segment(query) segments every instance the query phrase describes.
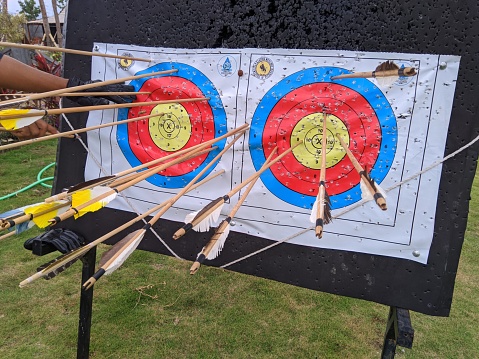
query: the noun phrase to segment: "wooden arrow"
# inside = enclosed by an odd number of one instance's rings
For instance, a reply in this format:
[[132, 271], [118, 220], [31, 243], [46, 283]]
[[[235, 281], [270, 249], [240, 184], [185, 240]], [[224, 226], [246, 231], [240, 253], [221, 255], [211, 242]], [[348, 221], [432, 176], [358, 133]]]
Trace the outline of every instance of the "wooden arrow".
[[321, 155], [322, 159], [322, 163], [320, 173], [320, 181], [318, 193], [317, 198], [313, 206], [313, 207], [310, 219], [315, 225], [315, 229], [316, 237], [322, 238], [323, 229], [324, 225], [330, 223], [332, 217], [331, 213], [329, 197], [327, 193], [325, 185], [326, 177], [326, 162], [327, 140], [327, 127], [326, 118], [327, 114], [323, 113], [323, 123], [322, 144]]
[[151, 62], [151, 59], [141, 58], [126, 56], [93, 52], [65, 48], [37, 45], [21, 44], [6, 42], [0, 42], [1, 47], [13, 48], [17, 48], [37, 50], [41, 50], [55, 52], [60, 52], [79, 55], [112, 58], [131, 60], [145, 62]]
[[375, 71], [365, 72], [359, 72], [343, 74], [331, 77], [331, 80], [343, 79], [348, 78], [385, 78], [390, 77], [394, 78], [393, 82], [399, 77], [409, 77], [413, 76], [417, 74], [416, 70], [412, 67], [408, 67], [400, 68], [394, 63], [390, 61], [386, 61], [378, 66]]
[[210, 216], [220, 212], [222, 207], [230, 198], [244, 187], [250, 182], [261, 175], [265, 171], [288, 154], [295, 148], [304, 142], [301, 141], [286, 150], [273, 160], [272, 160], [263, 168], [262, 168], [225, 195], [214, 200], [198, 212], [196, 212], [191, 216], [187, 216], [188, 223], [174, 233], [173, 239], [177, 239], [184, 235], [188, 230], [202, 227], [206, 232], [206, 226], [201, 226], [202, 222], [211, 222]]
[[[203, 248], [197, 257], [190, 269], [190, 274], [195, 274], [198, 270], [205, 259], [211, 260], [216, 258], [220, 253], [230, 231], [230, 225], [231, 221], [241, 206], [259, 178], [259, 175], [251, 181], [246, 189], [230, 212], [227, 218], [224, 219], [219, 225], [208, 243]], [[269, 162], [277, 151], [277, 147], [275, 147], [266, 160], [261, 168], [264, 168]]]
[[20, 103], [32, 100], [36, 100], [45, 98], [50, 97], [54, 97], [64, 93], [76, 92], [103, 86], [114, 84], [122, 83], [133, 80], [148, 77], [153, 77], [158, 75], [162, 75], [174, 73], [178, 71], [177, 69], [171, 69], [173, 70], [168, 70], [143, 74], [115, 79], [97, 82], [56, 90], [40, 93], [0, 102], [0, 107], [8, 105]]
[[22, 210], [23, 214], [14, 217], [9, 219], [4, 219], [0, 225], [0, 229], [3, 230], [10, 228], [15, 227], [23, 223], [32, 221], [33, 223], [30, 225], [22, 227], [23, 230], [31, 228], [34, 224], [41, 228], [46, 228], [49, 224], [47, 220], [67, 209], [66, 207], [70, 206], [70, 201], [57, 201], [50, 203], [39, 203], [29, 206], [24, 207]]
[[[60, 94], [54, 97], [84, 97], [89, 96], [87, 97], [108, 96], [129, 96], [144, 95], [142, 94], [148, 95], [152, 92], [137, 92], [131, 91], [133, 92], [126, 92], [118, 91], [116, 92], [82, 92], [66, 93]], [[5, 97], [19, 97], [30, 96], [37, 93], [26, 93], [20, 92], [18, 93], [12, 93], [0, 94], [0, 98]]]
[[360, 164], [346, 144], [339, 134], [336, 134], [336, 136], [339, 140], [341, 145], [346, 152], [354, 167], [360, 176], [362, 196], [363, 198], [367, 198], [374, 199], [377, 205], [383, 210], [387, 210], [387, 204], [385, 198], [384, 193], [378, 185], [371, 178], [369, 174]]
[[101, 111], [111, 109], [128, 108], [144, 106], [152, 106], [162, 104], [183, 103], [190, 102], [207, 101], [208, 98], [201, 97], [203, 98], [191, 98], [177, 99], [143, 102], [136, 102], [116, 104], [101, 105], [72, 107], [68, 108], [50, 109], [41, 110], [21, 109], [8, 109], [0, 111], [0, 123], [8, 130], [14, 130], [21, 127], [12, 127], [5, 121], [10, 120], [14, 120], [32, 118], [30, 123], [23, 126], [26, 126], [47, 115], [52, 115], [76, 113], [94, 111]]
[[147, 230], [154, 225], [163, 214], [176, 203], [177, 200], [181, 197], [204, 175], [209, 168], [215, 164], [229, 148], [231, 148], [236, 141], [243, 136], [245, 130], [235, 136], [233, 140], [228, 144], [214, 157], [212, 161], [207, 164], [187, 185], [168, 201], [168, 202], [142, 229], [138, 231], [125, 243], [123, 247], [119, 249], [115, 255], [109, 260], [88, 280], [83, 285], [83, 289], [86, 290], [90, 289], [96, 282], [99, 278], [105, 274], [109, 274], [119, 267], [136, 248], [138, 246]]

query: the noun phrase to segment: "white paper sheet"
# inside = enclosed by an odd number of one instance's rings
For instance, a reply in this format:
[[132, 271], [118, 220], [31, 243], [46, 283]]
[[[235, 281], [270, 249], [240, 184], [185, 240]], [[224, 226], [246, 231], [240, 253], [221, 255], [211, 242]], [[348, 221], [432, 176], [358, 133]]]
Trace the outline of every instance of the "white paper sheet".
[[[246, 136], [224, 155], [212, 171], [225, 170], [225, 174], [183, 197], [162, 217], [181, 222], [188, 213], [199, 210], [210, 201], [225, 194], [259, 169], [272, 147], [278, 142], [280, 153], [300, 139], [306, 144], [262, 176], [235, 217], [232, 230], [274, 240], [285, 240], [293, 244], [383, 255], [426, 263], [432, 241], [441, 169], [440, 165], [398, 187], [393, 187], [443, 158], [459, 64], [458, 56], [311, 50], [261, 49], [170, 49], [98, 43], [93, 51], [151, 59], [151, 63], [93, 57], [92, 78], [103, 80], [173, 68], [179, 69], [177, 73], [166, 75], [158, 82], [147, 79], [131, 81], [138, 91], [153, 91], [151, 95], [144, 95], [144, 99], [190, 97], [202, 94], [210, 99], [200, 105], [160, 106], [134, 110], [91, 112], [88, 121], [89, 126], [147, 114], [152, 110], [162, 113], [169, 109], [170, 115], [150, 119], [140, 126], [116, 126], [88, 132], [89, 155], [85, 175], [87, 180], [103, 175], [93, 158], [97, 159], [107, 174], [117, 173], [163, 153], [174, 152], [197, 141], [220, 135], [245, 123], [252, 124]], [[137, 212], [142, 212], [176, 194], [212, 157], [208, 157], [201, 163], [194, 163], [174, 174], [158, 175], [129, 189], [124, 193]], [[316, 239], [309, 217], [318, 188], [323, 115], [328, 120], [326, 184], [335, 218], [325, 226], [322, 239]], [[382, 211], [372, 200], [360, 205], [359, 177], [337, 139], [336, 132], [345, 139], [360, 162], [383, 189], [387, 191], [387, 211]], [[417, 76], [394, 78], [392, 85], [384, 85], [375, 78], [330, 80], [332, 76], [343, 73], [372, 71], [384, 61], [392, 61], [400, 68], [414, 67]], [[110, 203], [109, 207], [133, 211], [129, 204], [120, 198]], [[223, 208], [220, 220], [226, 216], [237, 201], [236, 195]]]

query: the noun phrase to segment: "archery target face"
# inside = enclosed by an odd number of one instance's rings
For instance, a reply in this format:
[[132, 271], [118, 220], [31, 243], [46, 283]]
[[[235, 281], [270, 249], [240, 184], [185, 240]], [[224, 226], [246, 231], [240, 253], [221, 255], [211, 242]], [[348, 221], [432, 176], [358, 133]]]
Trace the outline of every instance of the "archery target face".
[[366, 79], [344, 79], [332, 81], [331, 77], [348, 71], [337, 67], [317, 67], [300, 71], [285, 78], [270, 89], [261, 100], [253, 116], [249, 141], [250, 151], [255, 169], [258, 171], [276, 145], [280, 154], [300, 141], [304, 142], [264, 173], [261, 177], [265, 186], [277, 197], [286, 202], [302, 208], [312, 208], [318, 192], [321, 163], [323, 121], [326, 120], [327, 129], [326, 158], [326, 188], [331, 200], [331, 207], [335, 209], [350, 205], [361, 200], [360, 177], [339, 141], [340, 136], [363, 167], [369, 171], [371, 176], [377, 183], [381, 183], [387, 174], [396, 152], [397, 134], [396, 118], [386, 97], [372, 82]]
[[[168, 62], [158, 64], [137, 74], [176, 69], [175, 73], [139, 79], [131, 82], [136, 91], [150, 93], [137, 95], [135, 102], [151, 102], [164, 100], [198, 98], [209, 98], [203, 101], [162, 104], [155, 104], [119, 110], [119, 120], [140, 117], [153, 114], [149, 119], [141, 120], [118, 126], [117, 139], [121, 150], [132, 167], [139, 165], [213, 139], [226, 133], [226, 114], [218, 92], [210, 80], [200, 71], [192, 66], [181, 63]], [[192, 180], [224, 147], [226, 140], [222, 140], [215, 144], [218, 149], [170, 167], [151, 177], [147, 181], [160, 187], [173, 188], [180, 188]], [[214, 169], [213, 165], [202, 177], [206, 176]]]

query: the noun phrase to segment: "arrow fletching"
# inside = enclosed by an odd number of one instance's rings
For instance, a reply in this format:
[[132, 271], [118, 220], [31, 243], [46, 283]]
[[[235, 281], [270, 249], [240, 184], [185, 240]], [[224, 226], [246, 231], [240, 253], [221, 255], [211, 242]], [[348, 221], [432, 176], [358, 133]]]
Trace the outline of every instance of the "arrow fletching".
[[230, 231], [230, 225], [231, 217], [226, 217], [220, 224], [217, 228], [214, 234], [198, 255], [190, 270], [191, 275], [195, 274], [199, 269], [201, 265], [206, 259], [211, 260], [217, 258], [221, 252], [223, 248]]
[[367, 201], [374, 200], [379, 207], [383, 210], [387, 210], [386, 196], [386, 192], [377, 184], [375, 182], [370, 176], [368, 172], [364, 170], [360, 172], [361, 179], [360, 180], [360, 186], [362, 199]]
[[69, 267], [77, 260], [89, 251], [92, 248], [85, 246], [76, 249], [68, 253], [64, 254], [45, 264], [38, 268], [43, 268], [34, 274], [20, 283], [19, 286], [23, 287], [37, 279], [44, 277], [49, 279], [55, 277], [59, 273]]
[[116, 253], [112, 255], [112, 256], [94, 275], [82, 285], [83, 290], [87, 290], [91, 288], [101, 276], [110, 274], [120, 267], [125, 261], [133, 252], [137, 247], [143, 238], [146, 232], [146, 227], [150, 228], [149, 227], [148, 223], [144, 228], [133, 232], [131, 236], [128, 241], [125, 241], [121, 248], [118, 249]]
[[0, 117], [0, 124], [8, 131], [13, 131], [28, 126], [32, 124], [43, 117], [47, 113], [45, 112], [40, 115], [31, 117], [23, 118], [25, 115], [34, 111], [38, 112], [37, 110], [25, 109], [8, 109], [0, 111], [0, 116], [20, 116], [17, 118], [3, 119]]
[[[43, 277], [44, 279], [48, 280], [53, 278], [57, 276], [57, 275], [65, 270], [70, 267], [82, 257], [83, 256], [74, 256], [71, 260], [67, 261], [62, 264], [58, 266], [54, 266], [55, 263], [62, 259], [70, 253], [58, 257], [49, 262], [48, 262], [37, 268], [37, 272], [46, 271], [46, 273]], [[55, 267], [51, 271], [47, 271], [45, 270], [50, 266]]]
[[56, 201], [49, 203], [41, 203], [36, 205], [30, 206], [24, 209], [25, 214], [29, 214], [32, 215], [32, 222], [40, 228], [44, 228], [51, 224], [47, 221], [59, 214], [66, 212], [70, 203], [69, 201]]
[[231, 218], [229, 217], [223, 221], [218, 227], [214, 235], [211, 239], [211, 241], [215, 241], [214, 245], [213, 245], [208, 253], [205, 258], [209, 260], [212, 260], [218, 257], [221, 252], [223, 248], [230, 231], [230, 222]]
[[[77, 191], [72, 194], [72, 207], [76, 208], [77, 207], [99, 196], [112, 190], [110, 187], [104, 186], [97, 186], [90, 189]], [[116, 198], [117, 194], [116, 191], [108, 196], [86, 207], [79, 210], [74, 216], [75, 219], [80, 217], [89, 212], [94, 212], [99, 210], [104, 207], [110, 202]]]
[[185, 217], [185, 225], [173, 234], [173, 239], [177, 239], [181, 237], [188, 231], [192, 229], [196, 231], [203, 232], [208, 231], [211, 227], [218, 219], [225, 202], [230, 198], [226, 195], [222, 197], [219, 197], [211, 202], [198, 212], [194, 212], [189, 214]]
[[[200, 211], [194, 212], [187, 215], [184, 222], [192, 224], [192, 230], [200, 232], [206, 232], [216, 223], [218, 219], [225, 202], [224, 198], [221, 197], [216, 200], [212, 202], [205, 207]], [[202, 219], [200, 218], [205, 217]]]
[[133, 236], [137, 234], [137, 231], [136, 231], [129, 234], [122, 239], [116, 243], [108, 250], [103, 253], [100, 259], [99, 263], [99, 267], [103, 267], [116, 253], [122, 249], [125, 245]]
[[[123, 247], [119, 248], [117, 252], [110, 258], [111, 262], [105, 270], [105, 275], [110, 275], [114, 271], [119, 268], [134, 251], [138, 246], [142, 240], [147, 230], [142, 229], [135, 232], [131, 239], [124, 244]], [[105, 265], [108, 263], [106, 261]]]

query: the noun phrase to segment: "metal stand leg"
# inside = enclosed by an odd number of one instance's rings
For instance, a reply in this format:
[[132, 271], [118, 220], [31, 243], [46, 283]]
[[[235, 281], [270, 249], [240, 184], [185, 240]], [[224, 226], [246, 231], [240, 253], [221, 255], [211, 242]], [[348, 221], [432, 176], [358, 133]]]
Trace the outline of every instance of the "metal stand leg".
[[390, 309], [381, 357], [383, 359], [391, 359], [395, 357], [396, 347], [398, 345], [407, 348], [412, 348], [414, 336], [414, 330], [412, 327], [410, 319], [409, 310], [395, 307], [390, 307]]
[[[91, 330], [92, 305], [93, 299], [93, 287], [86, 291], [81, 290], [80, 303], [79, 325], [78, 330], [77, 355], [77, 359], [88, 359], [89, 357], [90, 334]], [[86, 281], [94, 274], [96, 257], [96, 247], [88, 252], [82, 259], [83, 264], [82, 275], [82, 284]]]

